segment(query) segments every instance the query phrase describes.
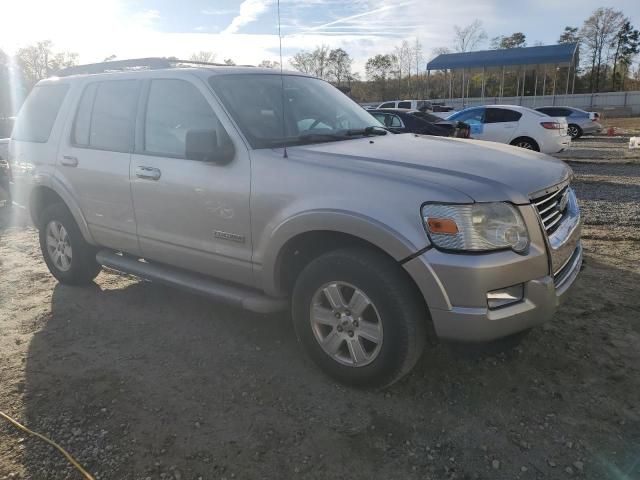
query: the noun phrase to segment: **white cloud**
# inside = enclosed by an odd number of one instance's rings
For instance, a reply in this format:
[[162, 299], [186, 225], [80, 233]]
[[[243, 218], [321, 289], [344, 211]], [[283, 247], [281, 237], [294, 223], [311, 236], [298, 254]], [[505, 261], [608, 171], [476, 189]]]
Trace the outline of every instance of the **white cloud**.
[[204, 9], [200, 12], [204, 15], [210, 15], [214, 16], [219, 15], [224, 15], [233, 14], [237, 12], [239, 10], [235, 9]]
[[230, 34], [237, 33], [240, 28], [241, 27], [255, 21], [261, 13], [263, 13], [272, 2], [272, 0], [244, 0], [240, 6], [239, 14], [233, 18], [232, 22], [223, 30], [222, 34]]

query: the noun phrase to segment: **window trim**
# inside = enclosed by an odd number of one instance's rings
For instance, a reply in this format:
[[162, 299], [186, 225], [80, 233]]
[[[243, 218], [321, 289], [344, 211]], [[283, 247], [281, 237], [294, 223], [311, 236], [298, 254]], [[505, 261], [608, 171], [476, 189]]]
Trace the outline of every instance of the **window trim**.
[[186, 158], [186, 155], [177, 155], [166, 153], [159, 153], [146, 150], [146, 125], [147, 113], [152, 82], [160, 80], [171, 81], [182, 81], [192, 86], [201, 94], [217, 120], [221, 128], [226, 132], [227, 136], [231, 137], [205, 95], [201, 91], [196, 84], [183, 78], [171, 77], [156, 77], [154, 78], [144, 79], [138, 105], [138, 114], [136, 118], [136, 134], [133, 154], [161, 158], [168, 158], [193, 162], [204, 163], [208, 163], [203, 160], [197, 160]]
[[[69, 142], [72, 147], [81, 149], [90, 150], [129, 154], [133, 153], [133, 147], [135, 135], [136, 124], [135, 120], [137, 116], [138, 105], [138, 101], [141, 91], [141, 81], [136, 79], [110, 79], [108, 80], [99, 80], [88, 82], [85, 85], [82, 92], [75, 105], [75, 112], [71, 130], [69, 133]], [[89, 141], [90, 143], [91, 133], [93, 122], [93, 113], [100, 84], [115, 82], [122, 82], [124, 81], [131, 82], [133, 81], [136, 87], [136, 100], [133, 104], [133, 114], [129, 120], [130, 126], [129, 145], [127, 151], [117, 150], [110, 148], [94, 146], [90, 144], [86, 145], [76, 144], [74, 141], [76, 123], [81, 101], [84, 94], [91, 84], [98, 84], [95, 91], [91, 107], [89, 121]]]

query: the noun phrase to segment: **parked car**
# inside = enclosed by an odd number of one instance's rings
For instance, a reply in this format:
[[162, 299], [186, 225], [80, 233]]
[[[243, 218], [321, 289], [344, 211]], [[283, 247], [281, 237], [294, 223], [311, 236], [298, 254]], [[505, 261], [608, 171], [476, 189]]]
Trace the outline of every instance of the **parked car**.
[[568, 133], [572, 139], [576, 139], [586, 134], [596, 134], [602, 132], [603, 128], [601, 124], [595, 119], [594, 112], [589, 112], [573, 107], [559, 107], [552, 106], [548, 107], [540, 107], [535, 109], [551, 117], [560, 117], [565, 118], [568, 124]]
[[469, 127], [465, 124], [461, 122], [450, 122], [429, 114], [415, 110], [395, 109], [378, 109], [370, 112], [381, 124], [394, 133], [411, 133], [464, 138], [468, 138], [470, 133]]
[[471, 107], [455, 113], [447, 118], [449, 120], [462, 121], [470, 126], [472, 138], [508, 144], [544, 153], [556, 153], [564, 150], [570, 146], [571, 137], [567, 134], [567, 124], [566, 120], [550, 117], [538, 111], [525, 107], [508, 105]]
[[484, 142], [387, 133], [370, 114], [325, 81], [301, 74], [247, 67], [171, 68], [167, 59], [167, 68], [114, 72], [113, 61], [106, 66], [111, 73], [96, 73], [99, 66], [72, 67], [73, 74], [38, 82], [21, 109], [10, 143], [10, 159], [23, 166], [13, 172], [17, 204], [27, 201], [47, 267], [60, 282], [73, 285], [90, 284], [104, 266], [199, 293], [261, 313], [292, 310], [293, 326], [300, 343], [322, 370], [348, 385], [383, 386], [394, 382], [411, 370], [425, 348], [429, 322], [440, 339], [477, 343], [516, 334], [550, 319], [581, 269], [580, 216], [568, 165], [551, 157]]
[[447, 106], [440, 102], [433, 102], [425, 100], [396, 100], [382, 103], [376, 108], [381, 109], [406, 109], [423, 111], [444, 112], [448, 112], [453, 110], [453, 107]]
[[8, 158], [8, 150], [9, 138], [2, 138], [0, 141], [0, 207], [11, 206], [11, 200], [10, 187], [11, 173]]

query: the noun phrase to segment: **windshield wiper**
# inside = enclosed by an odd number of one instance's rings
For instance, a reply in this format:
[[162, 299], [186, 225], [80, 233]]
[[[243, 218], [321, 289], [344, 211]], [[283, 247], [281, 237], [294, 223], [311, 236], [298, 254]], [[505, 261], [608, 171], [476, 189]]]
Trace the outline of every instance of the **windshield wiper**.
[[388, 132], [384, 127], [380, 126], [369, 126], [362, 129], [347, 130], [345, 134], [347, 136], [377, 136], [386, 135]]

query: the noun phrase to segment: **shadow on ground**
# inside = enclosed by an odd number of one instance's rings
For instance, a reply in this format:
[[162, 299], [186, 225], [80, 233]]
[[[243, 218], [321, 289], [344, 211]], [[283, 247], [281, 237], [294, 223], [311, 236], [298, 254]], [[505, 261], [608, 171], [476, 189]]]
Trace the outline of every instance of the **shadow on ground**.
[[[640, 477], [640, 426], [638, 404], [640, 378], [638, 273], [601, 264], [590, 258], [572, 298], [552, 323], [531, 333], [512, 354], [471, 359], [461, 358], [444, 345], [432, 345], [412, 374], [385, 392], [363, 392], [336, 385], [313, 367], [299, 349], [287, 316], [258, 316], [158, 285], [103, 273], [92, 287], [77, 288], [55, 285], [49, 314], [40, 319], [28, 351], [24, 389], [27, 423], [59, 441], [102, 479], [280, 478], [385, 479], [475, 479], [553, 478], [628, 479]], [[79, 478], [58, 455], [37, 441], [26, 440], [24, 454], [28, 473], [35, 479]]]

